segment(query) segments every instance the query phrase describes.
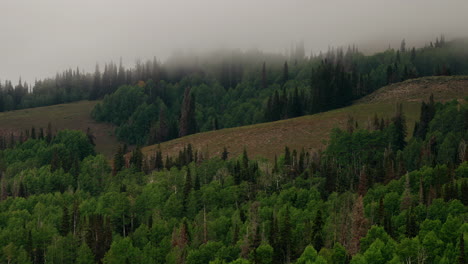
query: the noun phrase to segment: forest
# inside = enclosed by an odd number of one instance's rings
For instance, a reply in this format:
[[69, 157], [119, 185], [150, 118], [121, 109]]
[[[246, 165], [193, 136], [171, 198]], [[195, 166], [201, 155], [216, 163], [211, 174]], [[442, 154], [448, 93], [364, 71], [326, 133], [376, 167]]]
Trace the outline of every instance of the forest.
[[[56, 132], [52, 129], [25, 132], [23, 137], [0, 144], [0, 263], [228, 263], [322, 263], [326, 264], [403, 263], [467, 263], [465, 242], [468, 236], [468, 99], [441, 103], [432, 96], [421, 105], [420, 119], [416, 124], [413, 135], [409, 136], [404, 107], [397, 105], [392, 119], [374, 117], [367, 128], [358, 128], [351, 116], [345, 129], [333, 129], [326, 150], [314, 152], [286, 147], [272, 162], [250, 158], [247, 151], [237, 157], [230, 157], [228, 146], [224, 148], [220, 156], [211, 158], [189, 144], [174, 158], [158, 150], [145, 156], [137, 146], [129, 155], [125, 144], [117, 147], [112, 163], [94, 151], [93, 137], [80, 131], [64, 130]], [[124, 121], [134, 116], [145, 117], [145, 109], [154, 110], [151, 118], [170, 116], [173, 106], [157, 95], [154, 103], [147, 103], [153, 92], [149, 81], [144, 84], [122, 86], [113, 94], [105, 97], [100, 109], [109, 122], [120, 124], [119, 130], [145, 134]], [[203, 97], [196, 93], [197, 86], [192, 86], [192, 91], [185, 89], [181, 104], [184, 111], [177, 127], [169, 117], [163, 126], [173, 137], [197, 131], [193, 123], [202, 124], [200, 116], [194, 115]], [[226, 93], [234, 93], [239, 88], [231, 88]], [[116, 108], [106, 111], [106, 104]]]
[[33, 86], [20, 81], [15, 87], [10, 80], [0, 85], [0, 112], [84, 100], [102, 100], [94, 109], [92, 115], [95, 120], [116, 125], [115, 133], [119, 140], [131, 145], [150, 145], [193, 133], [273, 121], [321, 112], [345, 106], [385, 85], [417, 77], [437, 75], [459, 75], [468, 74], [467, 40], [446, 40], [442, 35], [434, 41], [421, 48], [408, 48], [404, 39], [398, 49], [390, 49], [370, 55], [360, 52], [356, 46], [332, 49], [326, 52], [307, 56], [303, 44], [298, 44], [286, 55], [257, 51], [224, 50], [198, 55], [180, 53], [171, 57], [163, 63], [156, 59], [146, 61], [138, 60], [133, 68], [125, 68], [122, 64], [106, 63], [103, 69], [97, 65], [94, 73], [86, 73], [79, 69], [70, 69], [58, 74], [53, 78], [36, 81]]

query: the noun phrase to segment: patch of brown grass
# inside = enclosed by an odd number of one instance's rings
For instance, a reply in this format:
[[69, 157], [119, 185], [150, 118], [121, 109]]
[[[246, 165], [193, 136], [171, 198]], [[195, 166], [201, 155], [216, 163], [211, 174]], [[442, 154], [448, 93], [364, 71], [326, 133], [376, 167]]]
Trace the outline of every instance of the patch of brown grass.
[[97, 122], [92, 119], [90, 114], [95, 105], [99, 101], [81, 101], [79, 102], [19, 110], [0, 113], [0, 132], [3, 131], [6, 133], [22, 131], [35, 127], [38, 133], [41, 126], [45, 131], [49, 122], [51, 123], [53, 130], [72, 129], [86, 132], [88, 126], [96, 138], [95, 142], [97, 151], [103, 154], [107, 157], [111, 157], [117, 145], [117, 141], [113, 132], [115, 128], [111, 125]]

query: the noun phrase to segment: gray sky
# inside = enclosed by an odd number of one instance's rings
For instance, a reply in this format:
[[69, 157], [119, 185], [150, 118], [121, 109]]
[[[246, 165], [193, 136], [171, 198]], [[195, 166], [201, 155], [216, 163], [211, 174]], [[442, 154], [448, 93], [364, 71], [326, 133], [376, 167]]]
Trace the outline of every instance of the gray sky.
[[237, 48], [246, 49], [255, 48], [275, 52], [284, 52], [293, 42], [304, 41], [307, 53], [326, 50], [328, 46], [343, 46], [354, 43], [363, 49], [367, 47], [383, 49], [392, 44], [395, 48], [404, 37], [408, 47], [420, 45], [444, 33], [447, 39], [468, 35], [468, 1], [462, 0], [252, 0], [78, 0], [0, 0], [0, 80], [11, 79], [15, 84], [20, 75], [28, 81], [54, 75], [58, 71], [78, 66], [92, 72], [96, 62], [117, 61], [122, 57], [125, 64], [132, 65], [137, 58], [167, 58], [174, 50], [197, 51], [219, 48]]

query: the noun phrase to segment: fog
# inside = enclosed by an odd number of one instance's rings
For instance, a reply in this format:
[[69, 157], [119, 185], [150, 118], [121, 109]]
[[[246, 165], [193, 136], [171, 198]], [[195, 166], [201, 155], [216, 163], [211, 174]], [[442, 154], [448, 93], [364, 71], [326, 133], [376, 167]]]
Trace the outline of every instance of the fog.
[[284, 52], [295, 42], [304, 41], [307, 53], [327, 50], [329, 46], [343, 46], [354, 44], [367, 51], [382, 50], [389, 46], [397, 47], [402, 39], [406, 39], [407, 47], [423, 45], [443, 33], [448, 40], [468, 34], [468, 1], [464, 0], [266, 0], [170, 0], [164, 1], [148, 0], [0, 0], [0, 80], [11, 79], [15, 84], [20, 76], [30, 82], [37, 78], [52, 76], [58, 71], [77, 66], [91, 72], [97, 62], [118, 61], [121, 56], [126, 65], [131, 65], [139, 58], [143, 59], [155, 57], [163, 60], [175, 52], [198, 52], [221, 48], [259, 49], [270, 52]]

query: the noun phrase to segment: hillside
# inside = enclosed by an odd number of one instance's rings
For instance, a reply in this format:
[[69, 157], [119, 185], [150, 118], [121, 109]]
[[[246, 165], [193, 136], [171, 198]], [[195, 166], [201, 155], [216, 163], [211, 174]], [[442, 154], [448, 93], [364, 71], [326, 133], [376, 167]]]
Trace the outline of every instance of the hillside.
[[456, 98], [459, 99], [463, 98], [468, 95], [468, 76], [433, 76], [431, 77], [427, 77], [407, 80], [403, 82], [392, 84], [382, 88], [357, 101], [356, 103], [390, 103], [400, 101], [420, 101], [426, 98], [432, 93], [437, 100], [440, 101], [451, 100]]
[[[162, 143], [160, 147], [164, 154], [175, 155], [186, 145], [190, 143], [197, 149], [211, 156], [220, 155], [225, 145], [228, 149], [230, 157], [240, 155], [245, 147], [252, 157], [260, 156], [272, 159], [277, 154], [282, 153], [286, 145], [294, 149], [305, 147], [310, 150], [323, 149], [332, 127], [345, 127], [349, 114], [358, 122], [359, 127], [365, 127], [375, 114], [384, 118], [391, 118], [395, 110], [395, 102], [402, 102], [404, 111], [406, 115], [409, 135], [411, 136], [415, 121], [419, 119], [420, 107], [420, 101], [427, 99], [432, 92], [435, 96], [435, 100], [442, 101], [465, 98], [468, 94], [468, 77], [464, 76], [457, 77], [429, 77], [414, 79], [384, 87], [348, 107], [313, 115], [267, 123], [200, 133]], [[158, 146], [154, 145], [143, 148], [144, 154], [150, 154], [156, 150]]]
[[[432, 92], [437, 100], [450, 100], [455, 98], [460, 99], [468, 96], [468, 76], [458, 76], [456, 77], [429, 77], [409, 80], [384, 87], [356, 102], [348, 107], [318, 114], [280, 121], [219, 130], [196, 134], [166, 142], [160, 145], [163, 152], [170, 155], [176, 155], [186, 144], [190, 143], [197, 149], [212, 156], [219, 155], [226, 145], [231, 157], [240, 154], [245, 146], [251, 156], [260, 156], [272, 159], [274, 155], [282, 152], [285, 145], [298, 149], [304, 146], [311, 150], [317, 150], [323, 147], [332, 128], [345, 126], [348, 116], [352, 115], [358, 122], [360, 127], [366, 127], [368, 121], [377, 113], [379, 117], [387, 118], [393, 115], [395, 108], [394, 102], [403, 101], [410, 132], [419, 116], [420, 101], [427, 98]], [[96, 138], [96, 150], [110, 158], [115, 150], [117, 140], [114, 135], [114, 127], [108, 124], [96, 122], [90, 117], [90, 113], [97, 101], [83, 101], [79, 102], [0, 113], [0, 133], [29, 129], [33, 126], [37, 128], [46, 128], [49, 121], [55, 129], [76, 129], [85, 131], [89, 126]], [[158, 147], [154, 145], [143, 148], [145, 153], [151, 153]]]
[[7, 133], [21, 131], [29, 129], [34, 126], [37, 129], [42, 128], [46, 129], [49, 121], [52, 125], [53, 130], [72, 129], [86, 131], [89, 126], [95, 137], [96, 150], [107, 157], [111, 156], [115, 148], [117, 141], [113, 133], [114, 127], [105, 123], [98, 123], [91, 118], [90, 113], [97, 101], [80, 101], [80, 102], [64, 104], [20, 110], [0, 113], [0, 133]]

